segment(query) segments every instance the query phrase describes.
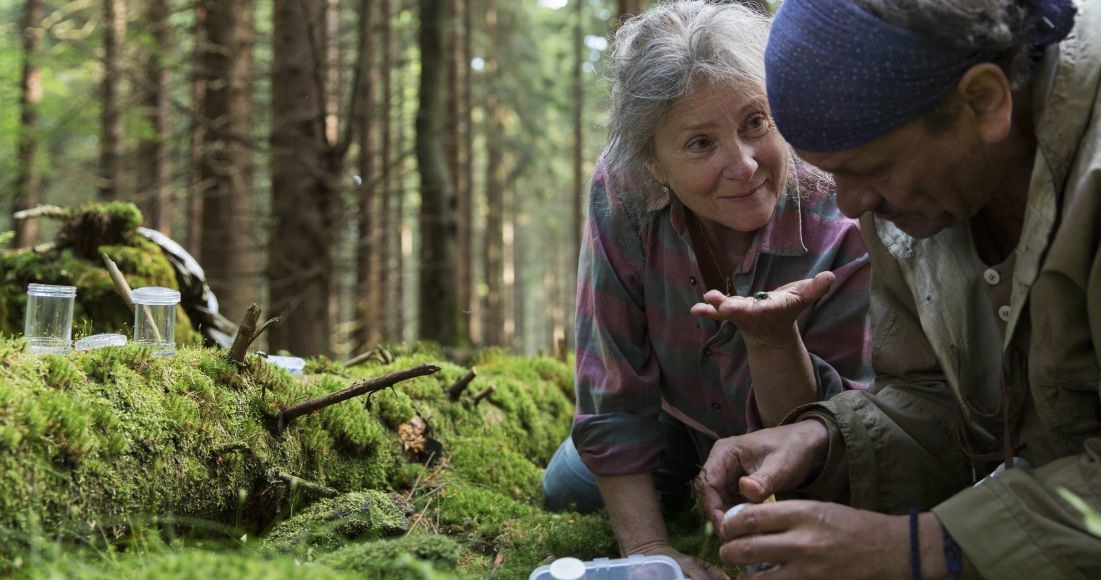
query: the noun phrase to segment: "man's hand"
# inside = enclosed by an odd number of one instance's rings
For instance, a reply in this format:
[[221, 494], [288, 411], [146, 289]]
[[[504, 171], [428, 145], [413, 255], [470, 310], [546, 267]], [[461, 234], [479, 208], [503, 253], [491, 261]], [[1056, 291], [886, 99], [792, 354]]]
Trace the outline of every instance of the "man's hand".
[[662, 555], [670, 557], [676, 560], [686, 578], [694, 580], [728, 580], [728, 576], [719, 568], [700, 559], [681, 553], [666, 543], [665, 545], [657, 545], [640, 552], [644, 555]]
[[[731, 565], [767, 562], [777, 564], [777, 568], [751, 577], [772, 580], [799, 579], [902, 579], [910, 577], [909, 523], [907, 516], [891, 516], [850, 508], [839, 504], [810, 501], [782, 501], [775, 503], [750, 506], [725, 521], [721, 529], [722, 536], [728, 540], [719, 551], [723, 561]], [[923, 545], [932, 545], [940, 538], [939, 525], [932, 514], [924, 514], [923, 529]], [[922, 566], [928, 578], [942, 577], [943, 565], [942, 559], [937, 566]], [[937, 538], [926, 532], [931, 527]]]
[[817, 420], [805, 420], [789, 425], [761, 430], [749, 434], [719, 440], [714, 446], [698, 478], [706, 513], [720, 531], [726, 509], [741, 502], [741, 497], [757, 504], [776, 492], [792, 489], [806, 481], [824, 462], [828, 450], [829, 438], [827, 428]]
[[775, 345], [788, 346], [796, 320], [808, 308], [827, 293], [835, 280], [835, 275], [829, 271], [818, 273], [814, 278], [792, 282], [768, 293], [766, 298], [727, 296], [717, 290], [708, 291], [704, 296], [704, 302], [695, 304], [691, 310], [692, 314], [720, 321], [729, 321], [739, 328], [748, 343], [754, 342], [766, 346]]

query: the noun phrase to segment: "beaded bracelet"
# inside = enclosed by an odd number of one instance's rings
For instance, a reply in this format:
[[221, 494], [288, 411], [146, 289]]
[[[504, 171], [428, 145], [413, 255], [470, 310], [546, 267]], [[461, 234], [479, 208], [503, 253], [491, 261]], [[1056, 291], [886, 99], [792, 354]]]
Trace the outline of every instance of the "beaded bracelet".
[[913, 580], [921, 580], [921, 561], [918, 520], [919, 512], [917, 508], [911, 507], [909, 512], [910, 534], [911, 576]]
[[946, 528], [941, 523], [944, 541], [944, 547], [943, 547], [946, 565], [949, 573], [953, 579], [958, 579], [962, 571], [962, 551], [960, 547]]

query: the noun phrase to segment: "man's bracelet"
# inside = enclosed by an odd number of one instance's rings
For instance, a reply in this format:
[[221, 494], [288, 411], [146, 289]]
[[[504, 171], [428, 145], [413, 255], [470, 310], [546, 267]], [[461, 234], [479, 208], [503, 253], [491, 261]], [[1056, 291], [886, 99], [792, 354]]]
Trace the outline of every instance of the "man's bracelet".
[[946, 528], [941, 524], [944, 541], [943, 549], [947, 570], [953, 579], [958, 579], [962, 571], [962, 552], [960, 547]]
[[921, 580], [921, 559], [919, 535], [919, 510], [912, 506], [909, 513], [910, 536], [911, 576], [913, 580]]

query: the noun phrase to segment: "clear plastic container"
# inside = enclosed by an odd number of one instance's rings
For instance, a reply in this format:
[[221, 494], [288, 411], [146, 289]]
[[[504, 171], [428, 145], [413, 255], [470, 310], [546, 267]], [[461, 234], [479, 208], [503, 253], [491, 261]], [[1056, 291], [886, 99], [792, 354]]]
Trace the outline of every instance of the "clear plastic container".
[[75, 342], [75, 350], [80, 351], [85, 351], [108, 347], [123, 346], [126, 344], [127, 340], [126, 336], [119, 334], [95, 334], [83, 338]]
[[180, 300], [180, 293], [174, 289], [159, 287], [146, 287], [133, 290], [132, 299], [135, 307], [134, 342], [150, 348], [154, 356], [173, 356], [175, 352], [175, 340], [176, 306]]
[[72, 348], [71, 335], [76, 288], [72, 286], [63, 286], [39, 284], [28, 284], [24, 334], [28, 352], [36, 354], [68, 354]]
[[303, 371], [305, 364], [305, 360], [299, 357], [268, 355], [267, 360], [271, 363], [286, 370], [292, 375], [298, 376], [303, 375]]
[[[561, 578], [592, 580], [685, 580], [683, 573], [676, 561], [666, 556], [651, 556], [633, 555], [626, 558], [613, 559], [601, 558], [583, 562], [573, 558], [561, 558], [548, 565], [539, 567], [531, 573], [528, 580], [554, 580]], [[577, 575], [581, 570], [577, 563], [583, 564], [583, 575]]]

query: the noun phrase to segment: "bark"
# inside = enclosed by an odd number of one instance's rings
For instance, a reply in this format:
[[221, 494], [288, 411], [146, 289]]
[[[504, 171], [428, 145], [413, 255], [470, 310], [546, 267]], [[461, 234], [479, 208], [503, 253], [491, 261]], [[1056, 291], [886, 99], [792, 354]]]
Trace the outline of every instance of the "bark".
[[395, 274], [394, 264], [398, 263], [395, 254], [400, 254], [400, 246], [395, 243], [397, 237], [394, 233], [399, 226], [393, 219], [395, 197], [399, 194], [396, 188], [393, 169], [395, 161], [399, 156], [394, 154], [394, 100], [393, 83], [395, 56], [393, 32], [393, 0], [380, 0], [380, 15], [382, 50], [381, 79], [382, 100], [381, 117], [381, 202], [379, 212], [382, 217], [380, 229], [379, 256], [381, 303], [384, 307], [381, 323], [383, 338], [387, 340], [400, 340], [400, 331], [395, 323], [397, 305], [393, 302], [400, 292], [400, 270]]
[[443, 144], [446, 88], [446, 60], [445, 27], [450, 9], [449, 2], [438, 0], [420, 0], [421, 17], [419, 39], [421, 59], [421, 72], [419, 90], [419, 106], [416, 121], [416, 148], [421, 191], [420, 226], [421, 240], [419, 294], [419, 338], [437, 341], [440, 345], [456, 345], [459, 338], [459, 307], [454, 287], [456, 283], [456, 222], [454, 193], [451, 187]]
[[[504, 242], [503, 229], [503, 167], [501, 161], [503, 150], [500, 106], [494, 94], [493, 87], [498, 80], [497, 65], [492, 47], [497, 42], [492, 42], [491, 47], [487, 49], [485, 70], [490, 82], [485, 105], [485, 119], [486, 167], [485, 182], [487, 211], [483, 242], [483, 257], [485, 282], [487, 290], [482, 311], [484, 315], [483, 341], [484, 345], [504, 345], [504, 308], [502, 291], [504, 286], [503, 255]], [[486, 2], [486, 27], [492, 39], [496, 33], [497, 13], [491, 0]]]
[[170, 137], [169, 118], [169, 72], [164, 63], [164, 58], [172, 49], [171, 29], [168, 22], [170, 10], [167, 0], [146, 0], [146, 26], [152, 35], [153, 44], [146, 59], [143, 83], [141, 89], [143, 114], [152, 130], [152, 136], [139, 142], [137, 177], [138, 181], [138, 198], [144, 202], [140, 206], [148, 226], [170, 236], [172, 232], [173, 200], [170, 189], [171, 170], [168, 143]]
[[205, 140], [206, 126], [200, 113], [205, 110], [206, 74], [203, 68], [203, 56], [207, 42], [206, 33], [206, 10], [201, 2], [193, 5], [195, 24], [192, 34], [194, 46], [192, 57], [191, 80], [191, 106], [192, 116], [188, 131], [188, 178], [185, 245], [189, 253], [196, 257], [201, 255], [203, 216], [202, 150]]
[[305, 356], [331, 353], [331, 322], [329, 298], [333, 282], [333, 263], [332, 250], [335, 246], [339, 200], [332, 177], [338, 173], [340, 160], [330, 146], [325, 135], [323, 47], [317, 45], [324, 16], [324, 0], [277, 0], [274, 6], [272, 132], [271, 136], [272, 216], [268, 273], [271, 310], [283, 317], [288, 323], [270, 335], [270, 347]]
[[380, 315], [382, 308], [380, 297], [380, 272], [379, 233], [382, 221], [379, 217], [379, 181], [376, 160], [379, 154], [376, 97], [376, 86], [378, 82], [378, 71], [373, 64], [376, 51], [374, 7], [377, 3], [372, 0], [360, 0], [359, 57], [358, 55], [360, 104], [355, 114], [359, 121], [359, 173], [361, 180], [358, 190], [356, 259], [356, 329], [354, 333], [352, 352], [358, 352], [381, 341]]
[[126, 31], [126, 4], [124, 0], [104, 0], [103, 6], [104, 10], [104, 74], [102, 88], [101, 137], [100, 156], [100, 177], [97, 190], [101, 199], [118, 199], [122, 185], [123, 125], [121, 94], [121, 88], [123, 77], [123, 63], [124, 38]]
[[[12, 206], [12, 213], [36, 207], [39, 203], [40, 176], [37, 169], [39, 144], [38, 127], [38, 106], [42, 98], [42, 83], [37, 60], [42, 38], [43, 6], [41, 0], [26, 0], [23, 24], [23, 66], [20, 105], [21, 105], [16, 188]], [[31, 247], [37, 234], [37, 221], [32, 218], [14, 222], [15, 234], [13, 248]]]
[[645, 10], [645, 0], [617, 0], [617, 10], [613, 17], [611, 25], [613, 31], [625, 20], [631, 17], [639, 14]]
[[473, 178], [474, 174], [473, 76], [470, 72], [470, 63], [473, 57], [474, 15], [476, 9], [475, 0], [461, 0], [462, 4], [463, 33], [462, 38], [462, 90], [463, 148], [465, 152], [462, 165], [460, 187], [457, 192], [459, 211], [459, 294], [461, 307], [467, 310], [466, 317], [469, 335], [473, 343], [480, 340], [480, 307], [474, 289], [475, 271], [475, 231]]
[[252, 191], [254, 166], [251, 133], [252, 97], [252, 50], [254, 39], [253, 5], [251, 0], [204, 0], [206, 42], [202, 47], [201, 56], [205, 87], [201, 120], [206, 125], [200, 150], [199, 176], [203, 200], [200, 262], [204, 265], [208, 281], [219, 299], [222, 314], [231, 319], [240, 319], [250, 302], [256, 301], [256, 244], [252, 230], [254, 226]]
[[456, 279], [454, 283], [456, 297], [460, 311], [458, 342], [465, 344], [470, 344], [470, 272], [471, 266], [469, 240], [470, 221], [466, 221], [469, 203], [469, 194], [465, 189], [465, 180], [463, 158], [467, 153], [464, 149], [465, 142], [464, 133], [469, 130], [465, 122], [463, 93], [468, 69], [463, 53], [464, 35], [468, 34], [462, 27], [467, 0], [453, 0], [449, 24], [448, 51], [447, 142], [448, 167], [455, 198], [456, 230]]

